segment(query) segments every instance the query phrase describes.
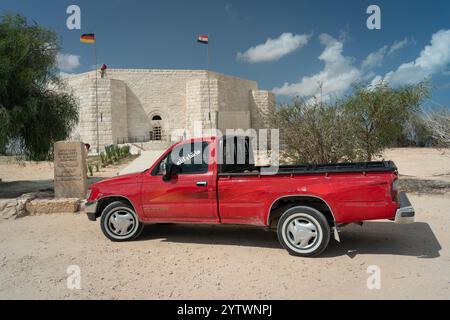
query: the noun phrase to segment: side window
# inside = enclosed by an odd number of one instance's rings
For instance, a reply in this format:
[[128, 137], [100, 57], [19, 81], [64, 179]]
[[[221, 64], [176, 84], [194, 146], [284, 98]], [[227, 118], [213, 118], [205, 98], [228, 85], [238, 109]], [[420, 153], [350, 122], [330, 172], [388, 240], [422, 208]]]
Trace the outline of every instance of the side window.
[[164, 169], [171, 163], [177, 164], [181, 170], [177, 174], [191, 174], [206, 173], [208, 170], [208, 165], [207, 161], [209, 154], [208, 142], [199, 142], [195, 143], [182, 144], [176, 147], [164, 157], [152, 172], [152, 175], [162, 175]]
[[179, 166], [180, 170], [179, 174], [191, 174], [206, 173], [208, 170], [208, 162], [209, 150], [207, 142], [199, 142], [193, 143], [182, 144], [174, 148], [171, 153], [170, 161], [175, 164]]

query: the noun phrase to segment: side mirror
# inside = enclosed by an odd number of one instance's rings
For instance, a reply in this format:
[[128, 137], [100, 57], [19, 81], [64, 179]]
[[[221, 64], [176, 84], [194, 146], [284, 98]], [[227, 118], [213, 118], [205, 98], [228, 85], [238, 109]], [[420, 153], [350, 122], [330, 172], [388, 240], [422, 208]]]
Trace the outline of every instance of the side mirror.
[[163, 177], [161, 178], [165, 181], [169, 181], [173, 177], [179, 173], [180, 173], [180, 168], [178, 165], [174, 164], [167, 164], [169, 165], [164, 165], [162, 168]]
[[171, 174], [170, 171], [171, 171], [170, 169], [171, 165], [170, 165], [165, 162], [164, 161], [161, 165], [161, 167], [162, 177], [163, 181], [169, 181], [170, 179]]
[[164, 177], [167, 173], [167, 166], [166, 162], [162, 161], [164, 162], [161, 162], [160, 167], [160, 171]]

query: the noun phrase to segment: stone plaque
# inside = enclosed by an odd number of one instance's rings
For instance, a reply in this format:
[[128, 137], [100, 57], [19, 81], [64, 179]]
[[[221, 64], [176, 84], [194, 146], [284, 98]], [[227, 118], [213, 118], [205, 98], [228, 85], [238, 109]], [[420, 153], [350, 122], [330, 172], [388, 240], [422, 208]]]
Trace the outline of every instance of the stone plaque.
[[85, 198], [87, 190], [87, 177], [86, 156], [86, 152], [84, 144], [80, 142], [63, 141], [59, 141], [54, 144], [54, 180], [55, 198]]

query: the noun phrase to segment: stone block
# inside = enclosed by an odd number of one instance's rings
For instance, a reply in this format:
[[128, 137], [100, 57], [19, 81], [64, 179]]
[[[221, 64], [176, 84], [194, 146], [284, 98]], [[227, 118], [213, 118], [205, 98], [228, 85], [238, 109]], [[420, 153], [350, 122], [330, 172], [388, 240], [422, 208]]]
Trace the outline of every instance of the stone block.
[[80, 200], [77, 198], [64, 198], [60, 199], [35, 199], [30, 201], [25, 204], [25, 208], [29, 215], [37, 215], [57, 213], [73, 213], [78, 211]]

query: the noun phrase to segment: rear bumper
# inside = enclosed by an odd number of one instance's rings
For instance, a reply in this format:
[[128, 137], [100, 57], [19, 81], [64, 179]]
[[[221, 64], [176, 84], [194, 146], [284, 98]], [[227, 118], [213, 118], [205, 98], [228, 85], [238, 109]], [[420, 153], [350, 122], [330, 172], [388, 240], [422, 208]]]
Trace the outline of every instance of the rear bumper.
[[395, 216], [395, 223], [404, 224], [413, 223], [415, 220], [415, 212], [405, 192], [400, 192], [398, 196], [399, 202], [400, 202], [400, 206], [397, 210]]
[[85, 207], [85, 211], [89, 220], [94, 221], [96, 221], [96, 215], [98, 202], [96, 201], [92, 201], [94, 202], [86, 202]]

